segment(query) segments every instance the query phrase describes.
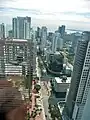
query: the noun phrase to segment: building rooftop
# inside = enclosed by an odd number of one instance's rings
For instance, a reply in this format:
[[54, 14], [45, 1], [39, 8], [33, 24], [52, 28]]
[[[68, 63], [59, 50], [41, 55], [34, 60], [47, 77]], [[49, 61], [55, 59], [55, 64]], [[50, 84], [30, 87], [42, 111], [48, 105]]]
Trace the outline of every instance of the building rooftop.
[[56, 51], [55, 54], [60, 55], [60, 52]]
[[62, 78], [56, 77], [55, 76], [55, 80], [57, 83], [71, 83], [71, 77], [67, 77], [67, 80], [64, 82], [64, 79], [62, 82]]
[[23, 39], [13, 39], [13, 41], [20, 41], [27, 42], [27, 40]]
[[67, 65], [70, 69], [71, 67], [72, 72], [73, 70], [73, 65], [72, 65], [69, 63], [67, 63]]
[[27, 42], [27, 40], [25, 39], [6, 39], [7, 42], [11, 41], [18, 42]]
[[66, 66], [67, 71], [68, 70], [71, 70], [72, 68], [68, 66]]

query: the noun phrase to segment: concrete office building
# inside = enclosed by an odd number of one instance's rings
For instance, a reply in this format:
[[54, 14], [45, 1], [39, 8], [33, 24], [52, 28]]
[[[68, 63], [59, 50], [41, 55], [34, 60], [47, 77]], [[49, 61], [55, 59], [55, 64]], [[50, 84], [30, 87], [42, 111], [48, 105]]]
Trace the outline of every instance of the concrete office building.
[[90, 89], [90, 42], [88, 42], [88, 45], [86, 49], [87, 49], [84, 61], [83, 68], [81, 74], [80, 81], [77, 94], [76, 97], [75, 103], [74, 107], [73, 114], [72, 118], [75, 120], [81, 120], [83, 113], [85, 105], [87, 101], [87, 97]]
[[90, 89], [87, 97], [87, 100], [85, 105], [84, 108], [81, 120], [90, 120]]
[[5, 67], [4, 54], [4, 40], [0, 39], [0, 80], [4, 80], [5, 78]]
[[5, 42], [5, 51], [4, 49], [5, 53], [5, 59], [6, 63], [13, 61], [15, 61], [17, 58], [17, 56], [22, 56], [24, 62], [25, 61], [27, 60], [27, 42], [29, 41], [22, 39], [6, 39]]
[[37, 72], [36, 71], [36, 60], [37, 54], [37, 50], [36, 45], [37, 47], [37, 42], [34, 40], [32, 44], [34, 45], [32, 45], [33, 47], [33, 73]]
[[61, 104], [65, 105], [66, 99], [67, 101], [68, 90], [70, 86], [71, 81], [71, 77], [62, 76], [58, 77], [52, 78], [52, 83], [53, 85], [51, 94], [49, 98], [49, 103], [53, 105], [58, 105], [56, 104], [60, 103], [59, 106], [60, 108], [60, 104]]
[[[84, 71], [84, 67], [86, 68], [84, 65], [87, 57], [86, 56], [86, 51], [89, 50], [88, 41], [83, 40], [79, 40], [81, 41], [78, 41], [78, 43], [75, 57], [73, 70], [71, 82], [70, 88], [66, 103], [63, 113], [63, 114], [67, 119], [68, 120], [72, 118], [73, 112], [77, 98], [77, 94], [79, 94], [78, 90], [80, 89], [78, 89], [80, 85], [79, 84], [82, 78], [82, 75]], [[82, 88], [85, 84], [85, 82], [83, 82], [83, 85]], [[81, 88], [81, 91], [85, 90]], [[86, 78], [85, 79], [86, 81]], [[81, 98], [80, 99], [81, 101]]]
[[5, 38], [5, 26], [3, 22], [1, 25], [0, 23], [0, 38]]
[[52, 50], [54, 53], [58, 50], [62, 50], [63, 46], [63, 39], [61, 37], [60, 33], [54, 33], [53, 37], [52, 46]]
[[4, 45], [4, 56], [5, 68], [5, 72], [6, 76], [9, 75], [20, 75], [24, 74], [26, 75], [28, 74], [32, 76], [33, 74], [33, 58], [34, 54], [33, 49], [33, 41], [21, 39], [6, 39]]
[[67, 89], [69, 88], [71, 81], [71, 77], [66, 77], [62, 76], [62, 78], [56, 77], [55, 76], [54, 86], [55, 94], [56, 98], [59, 98], [59, 101], [64, 102], [66, 102], [67, 96]]

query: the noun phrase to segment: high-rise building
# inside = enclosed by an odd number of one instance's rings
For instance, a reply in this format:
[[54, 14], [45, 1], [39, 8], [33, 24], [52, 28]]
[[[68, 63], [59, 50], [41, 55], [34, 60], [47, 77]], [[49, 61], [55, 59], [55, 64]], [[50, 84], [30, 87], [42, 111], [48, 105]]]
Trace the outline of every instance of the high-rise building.
[[87, 97], [87, 99], [84, 109], [83, 114], [81, 120], [89, 120], [90, 118], [90, 89]]
[[37, 32], [36, 37], [39, 38], [41, 37], [41, 30], [38, 26], [37, 28]]
[[31, 17], [16, 17], [18, 18], [13, 18], [12, 22], [13, 30], [13, 36], [14, 38], [23, 39], [30, 39], [30, 35], [31, 23]]
[[82, 38], [85, 40], [90, 40], [90, 32], [88, 31], [84, 31], [82, 34]]
[[83, 67], [81, 74], [80, 81], [77, 94], [76, 97], [75, 103], [74, 107], [73, 114], [72, 118], [75, 120], [81, 120], [83, 113], [85, 105], [87, 101], [87, 97], [90, 89], [90, 42], [89, 40], [88, 44], [85, 57]]
[[50, 32], [48, 34], [48, 40], [52, 42], [53, 38], [53, 34], [54, 33]]
[[65, 33], [65, 25], [60, 26], [62, 27], [59, 26], [58, 31], [61, 35], [61, 37], [63, 37]]
[[61, 37], [60, 33], [55, 33], [53, 36], [52, 47], [52, 51], [55, 52], [58, 50], [62, 50], [63, 46], [63, 39]]
[[9, 38], [13, 38], [13, 31], [11, 30], [8, 31], [8, 36]]
[[[26, 85], [28, 89], [29, 87], [29, 94], [30, 96], [30, 92], [33, 76], [33, 58], [34, 54], [33, 49], [33, 41], [29, 40], [21, 39], [6, 39], [4, 42], [4, 53], [5, 73], [7, 80], [9, 77], [9, 80], [12, 75], [14, 77], [18, 76], [22, 76], [22, 75], [26, 76], [25, 83], [28, 85]], [[2, 54], [1, 50], [0, 51]]]
[[24, 39], [24, 17], [17, 17], [17, 38], [20, 39]]
[[[81, 34], [77, 33], [73, 33], [71, 34], [72, 38], [72, 50], [74, 54], [76, 51], [77, 44], [78, 40], [82, 39], [81, 38]], [[84, 38], [84, 40], [85, 40], [85, 39]]]
[[[77, 94], [78, 92], [79, 84], [81, 80], [79, 79], [83, 79], [81, 77], [84, 71], [84, 66], [86, 68], [84, 65], [84, 64], [86, 60], [85, 61], [86, 57], [85, 58], [87, 49], [88, 43], [88, 41], [83, 40], [79, 40], [78, 43], [76, 52], [74, 64], [72, 77], [71, 82], [71, 84], [69, 92], [67, 99], [67, 101], [63, 112], [64, 116], [65, 116], [70, 119], [71, 117], [72, 119], [72, 116], [74, 108], [76, 101]], [[85, 85], [84, 82], [83, 85]]]
[[52, 46], [52, 52], [56, 52], [57, 44], [56, 37], [55, 39], [55, 34], [53, 35]]
[[5, 26], [3, 22], [1, 25], [0, 23], [0, 38], [5, 38]]
[[24, 39], [30, 39], [30, 35], [31, 23], [31, 17], [26, 17], [24, 21]]
[[36, 69], [36, 62], [37, 50], [37, 46], [36, 48], [37, 44], [35, 37], [35, 30], [34, 32], [33, 28], [31, 28], [30, 33], [30, 38], [32, 42], [33, 50], [32, 55], [33, 53], [33, 73], [35, 73]]
[[5, 67], [4, 54], [4, 47], [5, 43], [4, 40], [0, 39], [0, 80], [4, 79], [3, 80], [5, 79]]
[[41, 30], [41, 50], [43, 50], [45, 48], [47, 40], [47, 29], [44, 25]]
[[84, 108], [86, 104], [87, 98], [88, 93], [90, 89], [90, 68], [89, 70], [90, 62], [90, 41], [84, 40], [80, 41], [78, 43], [75, 59], [73, 73], [71, 83], [70, 89], [67, 100], [65, 108], [64, 115], [66, 114], [68, 117], [73, 119], [74, 120], [81, 120], [83, 114]]
[[13, 35], [14, 38], [17, 38], [17, 18], [13, 18], [12, 21], [12, 23]]

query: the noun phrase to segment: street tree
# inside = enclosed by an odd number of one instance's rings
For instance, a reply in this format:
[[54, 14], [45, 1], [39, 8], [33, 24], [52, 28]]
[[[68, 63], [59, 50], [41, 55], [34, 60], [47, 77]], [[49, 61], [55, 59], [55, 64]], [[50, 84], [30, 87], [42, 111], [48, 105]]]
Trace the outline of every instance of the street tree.
[[41, 88], [41, 86], [37, 84], [34, 86], [34, 89], [38, 90], [36, 91], [38, 92]]

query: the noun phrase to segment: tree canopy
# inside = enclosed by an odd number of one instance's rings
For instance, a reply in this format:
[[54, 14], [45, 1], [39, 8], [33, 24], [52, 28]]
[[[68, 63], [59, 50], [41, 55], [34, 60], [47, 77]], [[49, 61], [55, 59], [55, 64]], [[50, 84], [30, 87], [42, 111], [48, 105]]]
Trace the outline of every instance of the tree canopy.
[[41, 88], [41, 86], [37, 84], [34, 86], [34, 90], [35, 88], [38, 92]]

